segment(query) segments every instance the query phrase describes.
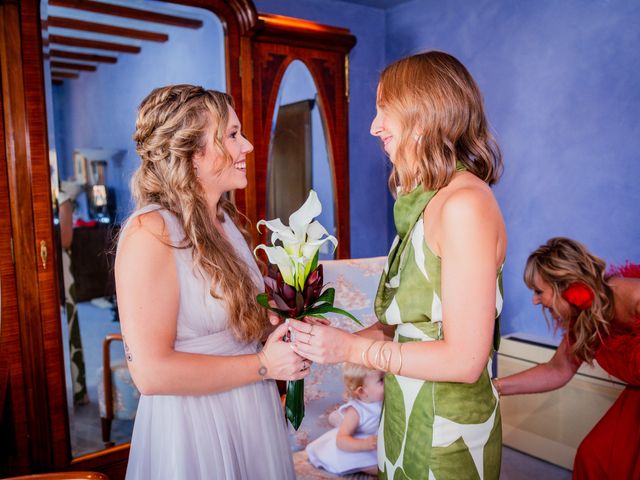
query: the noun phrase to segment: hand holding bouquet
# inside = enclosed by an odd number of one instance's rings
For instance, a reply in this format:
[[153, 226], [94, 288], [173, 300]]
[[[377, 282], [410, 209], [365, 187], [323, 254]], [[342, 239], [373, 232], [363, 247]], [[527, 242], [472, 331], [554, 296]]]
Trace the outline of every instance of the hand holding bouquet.
[[[336, 237], [331, 236], [321, 224], [313, 219], [321, 213], [322, 207], [315, 191], [311, 190], [305, 203], [289, 217], [289, 226], [284, 225], [280, 219], [258, 221], [258, 227], [265, 224], [272, 233], [271, 238], [272, 246], [258, 245], [254, 251], [264, 250], [270, 263], [277, 266], [277, 270], [264, 278], [266, 292], [258, 295], [257, 300], [264, 307], [286, 318], [304, 319], [304, 317], [313, 317], [324, 318], [324, 314], [331, 312], [348, 316], [361, 325], [357, 319], [349, 313], [333, 306], [335, 294], [334, 288], [324, 288], [322, 265], [318, 265], [318, 255], [320, 247], [328, 241], [337, 247]], [[288, 382], [285, 406], [287, 417], [297, 431], [304, 416], [304, 379]]]

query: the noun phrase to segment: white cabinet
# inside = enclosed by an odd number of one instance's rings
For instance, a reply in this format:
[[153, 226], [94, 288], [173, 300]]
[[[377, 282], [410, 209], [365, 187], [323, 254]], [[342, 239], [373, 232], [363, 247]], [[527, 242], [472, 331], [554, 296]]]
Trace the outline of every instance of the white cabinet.
[[[568, 469], [572, 469], [575, 453], [580, 442], [616, 400], [625, 385], [620, 380], [608, 374], [594, 362], [594, 369], [584, 364], [570, 382], [560, 389], [548, 393], [509, 396], [501, 397], [501, 408], [503, 427], [503, 444], [510, 447]], [[531, 341], [526, 335], [513, 334], [502, 338], [497, 359], [497, 371], [499, 377], [508, 376], [549, 360], [555, 352], [556, 346]]]

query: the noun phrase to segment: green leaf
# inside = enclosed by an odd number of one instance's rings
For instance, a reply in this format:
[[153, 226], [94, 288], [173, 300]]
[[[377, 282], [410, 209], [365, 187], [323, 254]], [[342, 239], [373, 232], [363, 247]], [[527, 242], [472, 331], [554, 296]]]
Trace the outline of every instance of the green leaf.
[[335, 289], [333, 288], [327, 288], [318, 298], [316, 301], [316, 304], [323, 302], [329, 303], [329, 304], [333, 305], [335, 297]]
[[301, 380], [291, 381], [287, 383], [287, 390], [285, 402], [285, 410], [287, 419], [290, 421], [295, 430], [297, 431], [303, 419], [305, 413], [304, 398], [304, 379]]
[[309, 269], [309, 272], [312, 272], [317, 268], [319, 259], [319, 251], [317, 251], [313, 259]]
[[342, 309], [335, 307], [331, 306], [330, 312], [335, 313], [349, 317], [359, 325], [364, 327], [364, 326], [355, 316], [348, 312]]
[[265, 308], [285, 318], [288, 318], [289, 314], [286, 312], [270, 305], [268, 299], [268, 295], [265, 293], [261, 293], [257, 295], [256, 299], [259, 304]]
[[322, 305], [316, 307], [312, 307], [308, 309], [307, 309], [301, 314], [300, 318], [304, 316], [312, 316], [315, 314], [322, 314], [331, 312], [334, 307], [327, 303], [323, 303]]

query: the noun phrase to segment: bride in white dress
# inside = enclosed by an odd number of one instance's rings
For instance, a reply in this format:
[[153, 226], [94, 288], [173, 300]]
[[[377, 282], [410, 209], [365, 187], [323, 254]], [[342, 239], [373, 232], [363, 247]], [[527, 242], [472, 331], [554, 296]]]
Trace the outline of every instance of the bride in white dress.
[[254, 299], [262, 287], [262, 278], [243, 235], [236, 225], [240, 215], [223, 194], [247, 186], [245, 157], [254, 147], [243, 137], [231, 97], [223, 93], [187, 85], [175, 85], [154, 90], [140, 105], [134, 138], [141, 163], [130, 184], [137, 206], [121, 233], [115, 267], [118, 302], [128, 364], [133, 379], [142, 394], [138, 408], [127, 471], [127, 479], [295, 479], [283, 413], [274, 379], [293, 380], [307, 376], [310, 363], [297, 355], [283, 339], [287, 326], [281, 325], [270, 334], [262, 350], [259, 341], [269, 331], [267, 315]]

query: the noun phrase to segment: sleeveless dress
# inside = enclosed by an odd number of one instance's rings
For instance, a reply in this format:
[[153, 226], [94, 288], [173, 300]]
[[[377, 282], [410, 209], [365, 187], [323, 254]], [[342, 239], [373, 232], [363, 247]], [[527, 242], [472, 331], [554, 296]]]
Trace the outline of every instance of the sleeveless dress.
[[[310, 462], [313, 466], [322, 468], [337, 475], [344, 475], [375, 466], [377, 462], [376, 450], [351, 452], [338, 449], [336, 439], [339, 428], [334, 428], [307, 445], [306, 450]], [[359, 424], [353, 438], [363, 438], [374, 435], [378, 432], [382, 402], [374, 402], [368, 403], [353, 399], [340, 407], [338, 412], [343, 413], [346, 408], [351, 407], [355, 409], [359, 416]]]
[[[640, 479], [640, 317], [627, 329], [613, 329], [596, 352], [595, 358], [600, 366], [610, 374], [625, 382], [627, 386], [607, 412], [580, 444], [574, 461], [573, 478], [577, 480], [630, 479]], [[640, 278], [640, 265], [628, 264], [619, 270], [622, 277]]]
[[[490, 356], [486, 368], [474, 384], [425, 381], [387, 373], [385, 377], [385, 395], [378, 440], [378, 465], [380, 479], [498, 479], [501, 461], [501, 421], [498, 396], [491, 382]], [[393, 243], [379, 286], [375, 304], [376, 315], [382, 324], [397, 325], [394, 342], [433, 341], [443, 340], [441, 292], [441, 261], [425, 243], [422, 213], [437, 191], [425, 191], [419, 186], [411, 192], [398, 198], [394, 206], [394, 218], [398, 234]], [[498, 318], [502, 308], [502, 267], [496, 276], [496, 319], [494, 333], [494, 346], [496, 350], [499, 337]]]
[[[141, 395], [133, 432], [126, 478], [132, 480], [195, 479], [294, 479], [295, 475], [288, 440], [284, 417], [275, 381], [262, 381], [223, 392], [205, 395]], [[213, 298], [209, 292], [210, 281], [194, 271], [191, 249], [174, 248], [180, 293], [175, 350], [208, 355], [237, 355], [255, 353], [260, 348], [258, 343], [243, 343], [235, 339], [228, 326], [228, 314], [223, 300]], [[225, 216], [224, 229], [237, 254], [246, 262], [257, 285], [262, 286], [262, 278], [244, 238], [229, 218]], [[156, 210], [163, 216], [173, 245], [181, 245], [184, 238], [183, 229], [175, 216], [157, 205], [149, 205], [135, 212], [129, 219]]]

